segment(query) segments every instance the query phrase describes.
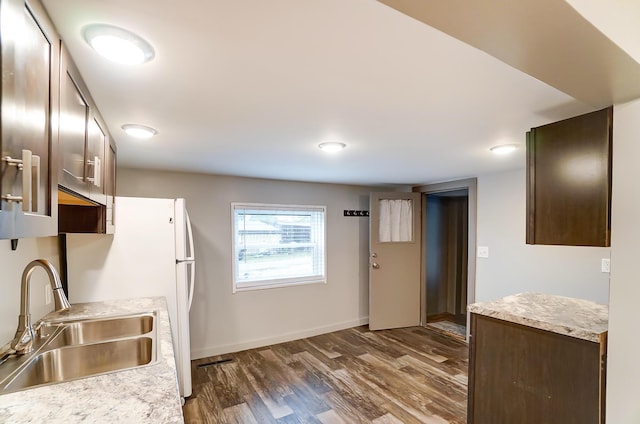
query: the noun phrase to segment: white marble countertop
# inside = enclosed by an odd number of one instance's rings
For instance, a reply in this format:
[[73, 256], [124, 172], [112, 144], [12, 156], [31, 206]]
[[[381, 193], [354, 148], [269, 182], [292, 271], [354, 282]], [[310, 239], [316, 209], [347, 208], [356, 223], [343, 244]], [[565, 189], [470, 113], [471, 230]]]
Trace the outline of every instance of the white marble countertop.
[[561, 334], [599, 343], [602, 335], [608, 332], [608, 306], [586, 300], [538, 293], [521, 293], [493, 301], [476, 303], [468, 306], [470, 312]]
[[61, 423], [70, 424], [79, 422], [112, 424], [117, 423], [155, 424], [162, 423], [184, 423], [176, 374], [171, 332], [165, 297], [152, 297], [135, 299], [76, 304], [72, 305], [70, 310], [46, 315], [47, 320], [78, 318], [87, 318], [155, 311], [158, 317], [157, 336], [159, 344], [158, 363], [130, 370], [122, 371], [0, 395], [0, 422], [16, 424], [23, 423]]

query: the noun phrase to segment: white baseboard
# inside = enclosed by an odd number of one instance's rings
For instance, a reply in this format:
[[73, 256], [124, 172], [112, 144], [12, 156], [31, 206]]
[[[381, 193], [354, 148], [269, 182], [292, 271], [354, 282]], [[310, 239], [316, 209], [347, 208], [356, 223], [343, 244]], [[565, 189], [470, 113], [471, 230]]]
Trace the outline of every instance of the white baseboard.
[[319, 335], [354, 327], [368, 324], [370, 318], [366, 317], [362, 318], [304, 330], [262, 338], [244, 341], [236, 343], [223, 345], [213, 346], [205, 348], [192, 350], [191, 354], [193, 359], [197, 359], [236, 352], [244, 350], [262, 347]]

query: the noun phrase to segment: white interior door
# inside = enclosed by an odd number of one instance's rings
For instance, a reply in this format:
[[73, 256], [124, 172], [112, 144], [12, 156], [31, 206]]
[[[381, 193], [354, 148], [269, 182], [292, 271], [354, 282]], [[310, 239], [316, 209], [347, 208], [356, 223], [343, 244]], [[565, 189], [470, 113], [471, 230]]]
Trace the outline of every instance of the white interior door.
[[415, 326], [420, 324], [421, 248], [421, 193], [405, 192], [370, 193], [370, 262], [369, 285], [370, 291], [369, 314], [369, 328], [374, 330]]

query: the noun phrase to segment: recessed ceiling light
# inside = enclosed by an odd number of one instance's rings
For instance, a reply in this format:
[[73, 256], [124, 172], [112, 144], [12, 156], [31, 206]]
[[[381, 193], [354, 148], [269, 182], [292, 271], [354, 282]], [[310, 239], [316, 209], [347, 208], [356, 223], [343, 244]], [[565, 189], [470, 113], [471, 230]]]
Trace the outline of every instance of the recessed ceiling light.
[[319, 144], [319, 148], [324, 151], [328, 153], [335, 153], [340, 151], [346, 148], [346, 144], [339, 142], [326, 142]]
[[157, 134], [157, 130], [151, 127], [146, 126], [138, 124], [126, 124], [122, 125], [122, 129], [130, 136], [143, 139], [147, 139], [152, 137]]
[[489, 150], [495, 154], [501, 155], [505, 155], [513, 152], [519, 147], [515, 144], [502, 144], [504, 145], [499, 145], [491, 147]]
[[153, 47], [146, 41], [140, 37], [122, 28], [104, 24], [94, 24], [84, 27], [83, 32], [84, 37], [88, 44], [101, 55], [106, 58], [117, 63], [134, 65], [143, 63], [152, 60], [155, 55]]

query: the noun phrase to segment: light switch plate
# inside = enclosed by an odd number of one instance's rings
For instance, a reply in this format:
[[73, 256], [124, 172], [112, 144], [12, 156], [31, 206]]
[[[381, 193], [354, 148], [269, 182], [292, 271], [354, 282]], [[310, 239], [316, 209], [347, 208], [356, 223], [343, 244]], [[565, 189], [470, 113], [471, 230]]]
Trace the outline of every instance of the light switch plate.
[[602, 258], [601, 263], [601, 272], [604, 273], [609, 273], [610, 271], [610, 259], [608, 258]]
[[480, 258], [488, 258], [489, 256], [489, 247], [485, 246], [478, 246], [478, 251], [477, 256]]

